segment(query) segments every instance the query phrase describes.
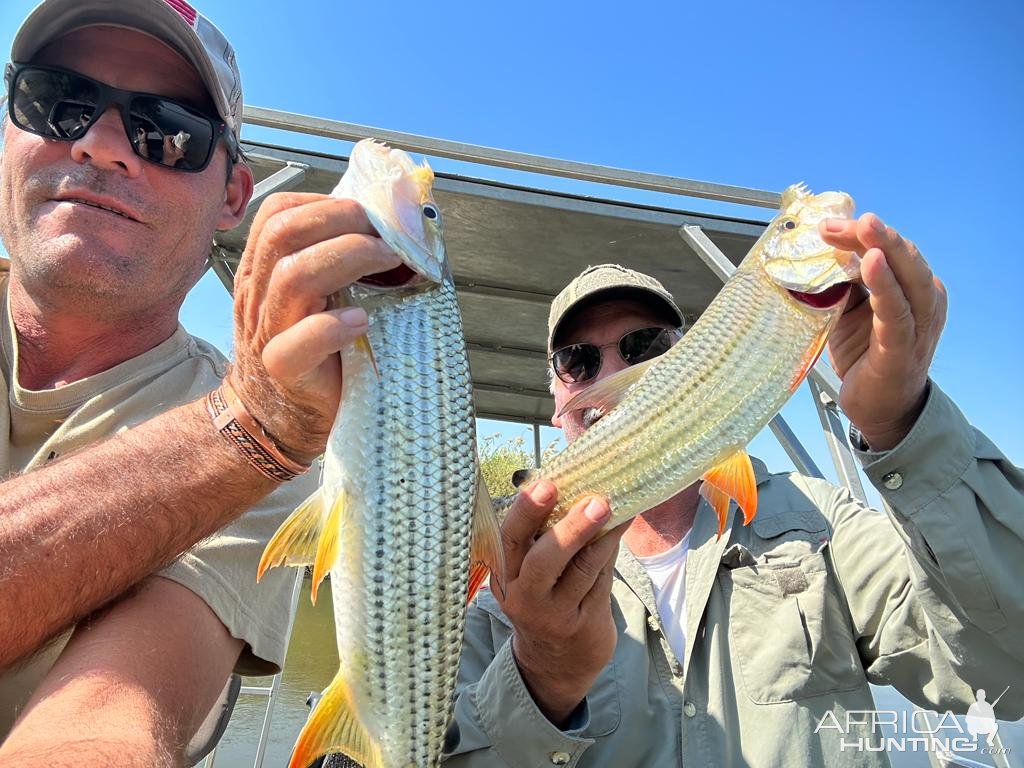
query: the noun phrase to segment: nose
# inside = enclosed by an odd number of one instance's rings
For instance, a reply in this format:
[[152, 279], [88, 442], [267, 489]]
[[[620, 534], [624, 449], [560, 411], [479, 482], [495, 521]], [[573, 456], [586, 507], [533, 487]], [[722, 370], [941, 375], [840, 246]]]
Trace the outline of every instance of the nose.
[[72, 143], [71, 156], [76, 163], [89, 163], [100, 169], [123, 173], [132, 179], [142, 173], [142, 160], [134, 152], [130, 143], [119, 112], [116, 107], [109, 107], [84, 135]]
[[594, 383], [629, 367], [629, 365], [622, 357], [614, 346], [609, 346], [603, 350], [601, 367], [593, 380], [587, 383], [588, 385]]

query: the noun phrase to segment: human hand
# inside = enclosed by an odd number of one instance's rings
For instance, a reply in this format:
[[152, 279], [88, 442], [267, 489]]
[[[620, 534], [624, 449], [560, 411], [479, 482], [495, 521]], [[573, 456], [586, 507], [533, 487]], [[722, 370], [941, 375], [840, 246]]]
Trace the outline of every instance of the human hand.
[[855, 285], [843, 315], [829, 339], [829, 351], [833, 366], [842, 381], [839, 405], [873, 450], [887, 450], [896, 446], [911, 430], [925, 403], [928, 372], [946, 317], [947, 297], [944, 285], [933, 274], [915, 245], [884, 224], [876, 214], [866, 213], [856, 220], [830, 219], [819, 225], [822, 238], [831, 245], [860, 253], [863, 287]]
[[597, 496], [580, 500], [561, 521], [535, 540], [534, 536], [557, 502], [557, 488], [544, 479], [520, 493], [512, 505], [502, 527], [505, 561], [504, 595], [494, 592], [515, 630], [511, 648], [523, 678], [540, 711], [556, 726], [562, 726], [586, 695], [597, 676], [611, 659], [618, 639], [611, 612], [612, 575], [620, 538], [629, 524], [622, 525], [589, 544], [611, 514], [607, 501]]
[[236, 361], [227, 378], [248, 410], [285, 454], [307, 465], [323, 451], [340, 402], [342, 375], [339, 351], [368, 330], [368, 317], [362, 308], [329, 309], [330, 296], [364, 276], [399, 266], [400, 258], [379, 238], [360, 204], [319, 194], [282, 193], [268, 196], [255, 217], [235, 281], [234, 308]]

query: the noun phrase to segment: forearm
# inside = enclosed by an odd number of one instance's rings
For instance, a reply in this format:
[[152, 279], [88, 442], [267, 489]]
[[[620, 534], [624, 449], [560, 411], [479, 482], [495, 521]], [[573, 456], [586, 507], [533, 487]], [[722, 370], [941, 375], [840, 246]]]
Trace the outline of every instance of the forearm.
[[274, 484], [252, 468], [213, 428], [202, 401], [197, 401], [167, 412], [128, 431], [32, 473], [6, 481], [0, 491], [0, 670], [33, 651], [46, 641], [168, 563], [198, 541], [224, 526], [269, 492]]

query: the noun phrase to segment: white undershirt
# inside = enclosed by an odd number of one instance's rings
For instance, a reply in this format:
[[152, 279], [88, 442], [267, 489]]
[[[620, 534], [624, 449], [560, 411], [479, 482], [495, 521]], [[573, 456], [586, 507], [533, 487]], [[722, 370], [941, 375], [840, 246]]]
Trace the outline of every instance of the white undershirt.
[[682, 540], [664, 552], [649, 556], [637, 556], [637, 560], [644, 566], [652, 583], [657, 607], [669, 644], [678, 660], [682, 663], [684, 659], [686, 639], [685, 580], [685, 568], [689, 546], [690, 532]]

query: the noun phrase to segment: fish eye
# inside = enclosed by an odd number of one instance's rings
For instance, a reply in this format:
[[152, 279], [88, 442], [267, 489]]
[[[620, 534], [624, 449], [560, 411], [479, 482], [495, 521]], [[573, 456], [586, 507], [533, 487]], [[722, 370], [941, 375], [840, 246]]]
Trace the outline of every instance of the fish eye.
[[783, 227], [788, 230], [792, 230], [796, 228], [796, 223], [793, 219], [788, 219], [783, 222]]
[[436, 207], [428, 203], [423, 205], [422, 210], [425, 217], [432, 220], [437, 220], [440, 216], [439, 212]]

